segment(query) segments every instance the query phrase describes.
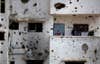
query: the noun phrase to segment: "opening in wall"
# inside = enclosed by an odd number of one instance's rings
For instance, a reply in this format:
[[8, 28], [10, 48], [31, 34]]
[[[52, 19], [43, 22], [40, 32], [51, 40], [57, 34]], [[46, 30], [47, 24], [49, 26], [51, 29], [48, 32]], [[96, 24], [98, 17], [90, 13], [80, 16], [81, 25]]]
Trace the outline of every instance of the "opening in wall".
[[19, 28], [19, 23], [12, 20], [10, 20], [9, 25], [9, 29], [14, 30], [18, 30]]
[[59, 36], [62, 35], [64, 36], [65, 34], [65, 24], [61, 23], [54, 23], [53, 35]]
[[27, 59], [26, 64], [43, 64], [44, 61], [42, 60], [28, 60]]
[[5, 40], [5, 32], [0, 32], [0, 40]]
[[10, 61], [10, 64], [15, 64], [15, 61]]
[[89, 27], [89, 25], [87, 24], [73, 24], [73, 29], [71, 33], [73, 36], [84, 36], [82, 35], [87, 36], [88, 35]]
[[85, 61], [65, 61], [65, 64], [85, 64]]
[[43, 30], [43, 23], [28, 23], [28, 31], [31, 32], [42, 32]]
[[1, 13], [5, 13], [5, 0], [0, 0], [0, 11]]

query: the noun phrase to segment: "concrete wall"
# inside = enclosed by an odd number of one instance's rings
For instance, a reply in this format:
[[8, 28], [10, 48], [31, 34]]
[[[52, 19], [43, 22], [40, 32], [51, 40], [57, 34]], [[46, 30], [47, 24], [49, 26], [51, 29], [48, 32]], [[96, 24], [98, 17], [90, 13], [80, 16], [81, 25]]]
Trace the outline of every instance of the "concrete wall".
[[28, 2], [24, 3], [20, 0], [10, 0], [10, 9], [12, 16], [18, 19], [22, 18], [26, 19], [24, 18], [28, 19], [32, 20], [30, 19], [36, 20], [40, 20], [40, 21], [44, 20], [48, 20], [49, 14], [49, 0], [28, 0]]
[[[5, 1], [6, 4], [5, 5], [5, 11], [6, 9], [5, 13], [0, 13], [0, 58], [0, 64], [8, 64], [9, 59], [8, 58], [8, 43], [9, 45], [8, 40], [8, 32], [9, 28], [8, 30], [9, 20], [8, 21], [9, 13], [9, 3], [8, 5], [9, 1], [10, 0]], [[3, 35], [2, 37], [3, 33], [1, 33], [2, 32], [4, 32], [4, 38], [5, 39], [1, 40], [3, 37]], [[1, 1], [0, 0], [0, 2], [1, 2]], [[0, 10], [1, 10], [1, 9], [0, 8]]]
[[[15, 64], [19, 63], [20, 64], [25, 64], [26, 60], [30, 59], [31, 60], [42, 60], [46, 61], [49, 54], [49, 34], [48, 36], [49, 32], [50, 31], [44, 32], [46, 31], [45, 26], [47, 25], [44, 25], [45, 23], [44, 21], [43, 25], [43, 32], [28, 32], [28, 23], [26, 22], [27, 23], [23, 22], [19, 22], [19, 30], [12, 30], [8, 31], [10, 32], [9, 40], [11, 52], [10, 50], [10, 60], [14, 60], [15, 62]], [[19, 58], [23, 60], [23, 61], [20, 60], [16, 60]], [[26, 32], [24, 29], [26, 26]], [[23, 48], [24, 45], [25, 48]]]
[[[84, 38], [76, 37], [70, 38], [71, 34], [70, 34], [73, 27], [72, 25], [75, 23], [89, 24], [89, 30], [100, 28], [100, 16], [98, 15], [93, 15], [100, 13], [99, 4], [99, 0], [85, 1], [82, 0], [78, 2], [74, 0], [69, 1], [65, 2], [65, 0], [50, 0], [52, 1], [46, 0], [28, 0], [28, 1], [23, 3], [22, 0], [6, 0], [6, 13], [2, 14], [0, 14], [0, 22], [2, 25], [2, 27], [0, 27], [0, 31], [4, 31], [5, 33], [5, 39], [4, 41], [0, 41], [0, 51], [3, 51], [3, 54], [0, 54], [0, 58], [3, 58], [1, 59], [0, 60], [0, 64], [6, 64], [10, 61], [15, 61], [15, 64], [25, 64], [26, 62], [26, 60], [44, 60], [44, 64], [63, 64], [63, 62], [59, 62], [63, 60], [64, 57], [66, 61], [66, 56], [68, 56], [67, 60], [68, 59], [76, 58], [77, 60], [84, 59], [83, 56], [85, 56], [85, 59], [88, 59], [88, 64], [93, 64], [93, 62], [98, 64], [100, 61], [95, 58], [97, 58], [96, 56], [100, 57], [99, 56], [99, 51], [95, 56], [94, 51], [95, 49], [99, 50], [99, 46], [98, 44], [99, 38], [97, 37], [88, 37]], [[65, 25], [65, 36], [70, 36], [67, 38], [62, 38], [62, 39], [57, 37], [53, 38], [50, 36], [53, 36], [53, 23], [64, 23]], [[43, 23], [43, 32], [38, 33], [36, 32], [28, 32], [28, 23], [37, 23], [39, 22]], [[19, 29], [17, 30], [9, 30], [9, 26], [11, 22], [10, 23], [9, 19], [19, 23]], [[64, 2], [62, 3], [66, 4], [66, 7], [59, 10], [54, 8], [54, 4], [58, 2]], [[83, 50], [81, 50], [81, 45], [85, 44], [81, 41], [83, 41], [86, 39], [85, 43], [89, 46], [89, 49], [87, 51], [86, 56]], [[50, 13], [53, 14], [93, 14], [92, 16], [90, 15], [76, 15], [70, 16], [72, 15], [60, 16], [51, 16]], [[95, 32], [95, 36], [100, 36], [100, 29], [99, 29]], [[68, 47], [65, 46], [65, 45], [69, 46], [67, 50], [64, 49]], [[57, 52], [51, 52], [52, 49]], [[73, 49], [75, 54], [72, 54], [70, 55], [73, 51]], [[68, 50], [70, 47], [71, 51], [68, 52]], [[50, 62], [49, 59], [49, 51], [50, 53]], [[93, 43], [96, 42], [96, 44], [95, 45], [91, 44]], [[8, 50], [9, 52], [9, 60], [8, 57]], [[69, 43], [64, 43], [66, 42], [71, 42]], [[73, 2], [70, 5], [69, 3]], [[78, 49], [78, 52], [75, 51]], [[66, 51], [68, 54], [65, 54]], [[88, 2], [90, 3], [88, 6]], [[54, 59], [55, 57], [56, 56], [56, 59]], [[75, 40], [75, 42], [72, 41]], [[74, 45], [75, 47], [75, 48], [73, 47]], [[33, 47], [32, 48], [32, 49], [29, 48]], [[3, 18], [4, 20], [1, 19]], [[50, 3], [51, 1], [51, 5]], [[68, 8], [67, 7], [68, 4]], [[8, 33], [9, 31], [9, 35]], [[77, 40], [78, 38], [78, 42]], [[2, 44], [3, 42], [3, 46]], [[9, 47], [9, 51], [8, 49]], [[50, 51], [48, 50], [50, 49]], [[55, 56], [53, 56], [54, 54]], [[59, 44], [60, 43], [62, 44]], [[50, 48], [49, 47], [50, 45]], [[80, 55], [77, 55], [78, 54]], [[58, 56], [60, 57], [57, 57]], [[92, 58], [89, 58], [90, 57]]]
[[[49, 47], [49, 36], [52, 32], [51, 30], [50, 32], [52, 25], [53, 27], [52, 23], [54, 23], [50, 21], [52, 21], [52, 17], [49, 14], [49, 2], [50, 4], [49, 0], [29, 0], [25, 3], [20, 0], [10, 0], [10, 19], [15, 21], [19, 22], [19, 29], [17, 30], [10, 30], [9, 32], [10, 34], [9, 38], [10, 48], [10, 61], [15, 61], [15, 64], [24, 64], [27, 62], [25, 61], [29, 59], [32, 60], [44, 60], [44, 64], [47, 64], [48, 63]], [[43, 32], [28, 32], [28, 23], [39, 23], [37, 22], [42, 23], [43, 23]], [[25, 48], [24, 49], [22, 48], [24, 44]], [[34, 49], [30, 49], [31, 46]], [[27, 47], [28, 45], [28, 49]], [[21, 60], [18, 60], [19, 59]]]
[[[50, 13], [53, 14], [65, 14], [63, 15], [68, 14], [100, 14], [100, 8], [99, 5], [100, 7], [99, 1], [100, 3], [100, 0], [86, 0], [88, 1], [82, 0], [51, 0], [50, 3]], [[55, 8], [55, 6], [56, 6], [56, 7]]]
[[99, 41], [100, 43], [100, 38], [98, 37], [82, 37], [78, 36], [80, 37], [76, 36], [77, 37], [74, 36], [72, 37], [51, 37], [50, 40], [50, 64], [65, 64], [64, 61], [86, 61], [86, 63], [84, 64], [99, 64], [100, 62], [100, 54], [99, 53], [100, 49], [100, 45]]

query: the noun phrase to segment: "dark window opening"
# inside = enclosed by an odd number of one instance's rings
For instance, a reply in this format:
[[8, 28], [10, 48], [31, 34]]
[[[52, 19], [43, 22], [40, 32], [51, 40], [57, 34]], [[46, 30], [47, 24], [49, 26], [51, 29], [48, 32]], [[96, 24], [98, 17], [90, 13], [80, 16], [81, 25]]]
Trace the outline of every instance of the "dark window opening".
[[44, 61], [42, 60], [28, 60], [27, 59], [26, 64], [43, 64]]
[[19, 28], [19, 23], [14, 21], [11, 21], [9, 24], [9, 29], [14, 30], [18, 30]]
[[28, 23], [28, 31], [31, 32], [31, 31], [36, 32], [42, 32], [43, 31], [43, 27], [42, 23]]
[[15, 64], [15, 61], [10, 61], [10, 64]]
[[0, 32], [0, 40], [5, 40], [5, 32]]
[[72, 33], [70, 33], [74, 36], [76, 36], [87, 35], [88, 34], [89, 26], [88, 24], [74, 24], [73, 27]]
[[0, 10], [1, 13], [5, 13], [5, 0], [1, 0], [0, 2], [1, 4], [1, 8], [0, 6], [1, 12]]
[[21, 0], [22, 3], [28, 3], [29, 0]]
[[53, 35], [57, 35], [58, 36], [63, 35], [64, 37], [65, 33], [65, 25], [62, 23], [54, 23], [54, 27], [53, 32], [54, 30]]
[[66, 61], [65, 64], [85, 64], [85, 61]]

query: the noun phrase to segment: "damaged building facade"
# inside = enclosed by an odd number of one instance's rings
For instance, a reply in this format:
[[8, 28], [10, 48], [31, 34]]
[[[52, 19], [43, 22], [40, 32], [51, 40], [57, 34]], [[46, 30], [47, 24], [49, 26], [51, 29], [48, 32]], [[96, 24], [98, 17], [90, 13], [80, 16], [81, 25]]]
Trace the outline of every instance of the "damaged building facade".
[[100, 4], [100, 0], [0, 0], [0, 10], [1, 8], [0, 15], [0, 64], [99, 64], [100, 62]]

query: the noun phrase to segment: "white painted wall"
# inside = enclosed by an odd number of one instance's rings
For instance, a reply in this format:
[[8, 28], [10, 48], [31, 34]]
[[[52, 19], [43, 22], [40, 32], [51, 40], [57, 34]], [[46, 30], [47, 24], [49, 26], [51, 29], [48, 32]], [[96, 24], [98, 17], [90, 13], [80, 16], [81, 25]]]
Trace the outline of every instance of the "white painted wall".
[[[11, 10], [11, 14], [16, 16], [14, 17], [18, 19], [21, 18], [25, 18], [32, 19], [36, 20], [34, 19], [39, 20], [40, 18], [40, 22], [42, 20], [47, 20], [49, 15], [49, 0], [30, 0], [26, 3], [22, 3], [21, 0], [10, 0], [10, 5], [13, 7], [9, 10]], [[36, 6], [33, 5], [37, 4], [36, 5]]]
[[[72, 60], [74, 58], [80, 60], [80, 59], [84, 59], [83, 57], [84, 55], [86, 60], [87, 58], [87, 64], [91, 64], [95, 64], [95, 63], [99, 64], [99, 57], [100, 56], [99, 51], [98, 51], [97, 55], [95, 57], [94, 51], [95, 48], [97, 48], [97, 50], [99, 50], [99, 41], [99, 37], [68, 37], [71, 35], [70, 33], [73, 27], [72, 24], [75, 23], [82, 23], [82, 24], [86, 23], [90, 25], [90, 30], [91, 30], [98, 27], [100, 28], [100, 16], [98, 15], [91, 15], [94, 17], [87, 17], [90, 15], [83, 15], [86, 14], [100, 14], [100, 7], [99, 0], [88, 0], [88, 1], [82, 0], [78, 2], [74, 1], [76, 0], [71, 0], [72, 2], [71, 6], [69, 3], [70, 1], [65, 2], [65, 0], [50, 0], [52, 1], [46, 0], [29, 0], [29, 2], [27, 3], [22, 3], [21, 0], [6, 0], [6, 13], [4, 14], [0, 14], [0, 19], [3, 17], [4, 19], [3, 23], [1, 20], [0, 21], [0, 22], [3, 26], [0, 29], [1, 31], [5, 31], [5, 41], [0, 41], [5, 43], [2, 46], [0, 43], [0, 50], [4, 50], [4, 54], [0, 54], [0, 58], [3, 58], [1, 59], [0, 60], [0, 64], [7, 64], [8, 60], [11, 61], [15, 61], [15, 64], [25, 64], [25, 60], [27, 59], [40, 60], [45, 60], [44, 64], [63, 64], [63, 62], [60, 62], [64, 59], [70, 59]], [[56, 23], [64, 23], [66, 28], [65, 28], [66, 33], [65, 36], [67, 36], [67, 38], [63, 37], [65, 38], [51, 37], [52, 35], [53, 37], [53, 25], [54, 21]], [[38, 22], [43, 22], [43, 32], [41, 33], [32, 32], [28, 32], [28, 27], [28, 22]], [[9, 17], [11, 16], [16, 20], [16, 19], [20, 19], [23, 21], [25, 20], [29, 21], [27, 22], [19, 22], [18, 20], [19, 24], [19, 30], [8, 30], [9, 26], [8, 28], [9, 21]], [[58, 1], [66, 4], [66, 7], [60, 10], [57, 10], [54, 8], [54, 4], [58, 2]], [[81, 45], [85, 43], [84, 42], [88, 44], [89, 48], [86, 54], [85, 55], [83, 50], [82, 52]], [[51, 16], [50, 13], [53, 14], [80, 14], [82, 15], [74, 16], [69, 15], [63, 16]], [[37, 48], [36, 50], [34, 49], [30, 51], [27, 51], [29, 49], [26, 47], [30, 43]], [[11, 44], [11, 51], [13, 53], [9, 55], [9, 60], [8, 57], [8, 43]], [[99, 29], [95, 32], [95, 36], [100, 36], [100, 29]], [[26, 53], [27, 52], [28, 54], [29, 57], [25, 57], [27, 56], [22, 53]], [[9, 40], [8, 42], [8, 32], [9, 31], [10, 35]], [[42, 57], [38, 56], [38, 53], [42, 53]], [[22, 44], [25, 45], [25, 46], [25, 49], [22, 48]], [[74, 11], [77, 11], [73, 8], [78, 7], [77, 12]], [[50, 61], [49, 58], [49, 50], [50, 49]], [[52, 53], [51, 51], [53, 48], [54, 52]], [[37, 4], [37, 6], [32, 6], [35, 4]], [[97, 60], [96, 59], [96, 57], [97, 56], [98, 56], [98, 60]], [[40, 43], [36, 44], [36, 42], [37, 41]], [[56, 21], [53, 19], [56, 18]], [[73, 40], [75, 40], [74, 44], [73, 41]], [[50, 48], [49, 48], [49, 44], [50, 44]], [[93, 60], [97, 61], [93, 62]], [[9, 16], [9, 13], [11, 15]], [[23, 29], [26, 28], [26, 30]], [[21, 35], [18, 34], [21, 33]], [[71, 53], [75, 52], [74, 53], [74, 54]], [[68, 50], [71, 49], [70, 51]], [[67, 7], [68, 5], [68, 9]], [[17, 41], [17, 45], [16, 43]], [[89, 5], [88, 3], [89, 2]], [[69, 43], [66, 43], [67, 42]], [[97, 44], [94, 44], [95, 43]], [[73, 48], [74, 47], [76, 48]]]
[[[50, 64], [64, 64], [64, 61], [82, 61], [86, 60], [86, 63], [84, 64], [99, 64], [100, 58], [100, 54], [99, 53], [100, 49], [100, 45], [99, 41], [100, 43], [100, 38], [96, 37], [80, 37], [76, 36], [78, 37], [72, 36], [74, 37], [51, 37], [50, 40]], [[84, 43], [85, 45], [86, 43], [87, 47], [88, 47], [86, 52], [85, 53], [82, 47]], [[95, 52], [96, 49], [96, 54]]]
[[[63, 15], [68, 14], [100, 14], [100, 6], [99, 8], [100, 4], [100, 2], [99, 4], [100, 0], [86, 0], [88, 1], [84, 0], [79, 0], [77, 3], [77, 0], [50, 0], [50, 13], [53, 14], [65, 14]], [[61, 3], [65, 4], [65, 7], [60, 9], [57, 9], [53, 6], [57, 3]], [[77, 9], [74, 8], [77, 7]], [[71, 5], [70, 3], [71, 1]]]
[[0, 28], [0, 32], [5, 32], [4, 37], [5, 40], [0, 40], [0, 52], [2, 51], [2, 53], [0, 53], [0, 59], [0, 64], [8, 64], [9, 59], [8, 58], [8, 43], [9, 45], [8, 40], [8, 32], [9, 28], [8, 30], [9, 20], [8, 21], [9, 13], [9, 3], [8, 5], [9, 1], [10, 0], [6, 0], [5, 3], [6, 3], [5, 6], [5, 11], [6, 9], [5, 13], [0, 13], [0, 21], [1, 27]]

